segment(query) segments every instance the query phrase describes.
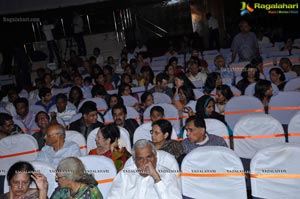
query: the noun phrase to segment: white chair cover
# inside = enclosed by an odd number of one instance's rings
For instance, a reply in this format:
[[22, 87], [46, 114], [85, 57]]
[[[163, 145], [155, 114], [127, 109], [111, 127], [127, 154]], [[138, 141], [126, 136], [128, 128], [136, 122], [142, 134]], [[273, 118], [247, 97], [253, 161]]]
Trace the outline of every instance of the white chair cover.
[[213, 146], [209, 146], [205, 147], [198, 147], [187, 154], [182, 163], [181, 170], [182, 170], [181, 177], [183, 195], [191, 198], [228, 199], [236, 198], [243, 199], [247, 198], [245, 178], [243, 171], [244, 171], [240, 158], [231, 150], [225, 147]]
[[262, 198], [282, 199], [283, 198], [299, 198], [300, 192], [300, 162], [299, 160], [300, 148], [299, 144], [286, 143], [282, 144], [278, 144], [262, 149], [256, 153], [252, 160], [250, 165], [251, 171], [251, 178], [252, 196]]
[[300, 111], [298, 111], [292, 118], [289, 123], [288, 126], [288, 141], [291, 143], [296, 143], [300, 144]]
[[195, 100], [196, 100], [203, 96], [204, 94], [201, 89], [193, 89], [194, 94], [195, 96]]
[[155, 104], [164, 103], [172, 103], [172, 99], [168, 95], [164, 93], [155, 92], [151, 95], [153, 95], [154, 102]]
[[253, 113], [248, 115], [243, 116], [237, 123], [234, 128], [234, 149], [237, 155], [242, 158], [251, 159], [257, 151], [261, 149], [270, 145], [275, 144], [284, 143], [285, 141], [284, 131], [282, 126], [279, 121], [278, 121], [271, 116], [266, 114], [260, 113]]
[[96, 139], [97, 134], [99, 129], [99, 127], [94, 129], [89, 133], [89, 134], [87, 138], [87, 155], [90, 151], [91, 150], [95, 148], [97, 148], [95, 139]]
[[202, 89], [204, 87], [204, 83], [200, 80], [194, 80], [196, 81], [192, 81], [192, 82], [196, 89]]
[[252, 96], [238, 96], [230, 99], [225, 106], [225, 110], [224, 115], [225, 113], [225, 119], [227, 123], [230, 127], [233, 130], [234, 126], [240, 117], [247, 114], [256, 112], [264, 113], [264, 108], [262, 102], [258, 99]]
[[47, 112], [43, 106], [39, 105], [30, 105], [29, 108], [30, 111], [36, 114], [41, 111], [43, 111], [47, 113]]
[[134, 106], [134, 105], [139, 103], [137, 99], [135, 97], [131, 96], [121, 96], [123, 99], [125, 107], [126, 106], [132, 106], [130, 107]]
[[112, 114], [112, 109], [109, 109], [105, 114], [103, 117], [104, 117], [104, 120], [105, 124], [113, 123], [114, 122]]
[[82, 134], [76, 131], [72, 130], [67, 130], [66, 132], [66, 136], [65, 140], [67, 141], [71, 141], [77, 143], [80, 148], [81, 153], [83, 156], [87, 154], [87, 146], [85, 138]]
[[[191, 100], [184, 106], [187, 107], [193, 108], [192, 109], [195, 113], [196, 111], [196, 106], [197, 102], [195, 100]], [[187, 112], [183, 112], [182, 119], [182, 125], [185, 125], [185, 122], [188, 117], [189, 117]]]
[[300, 77], [298, 77], [293, 79], [292, 79], [287, 82], [284, 88], [284, 91], [300, 91]]
[[130, 134], [129, 133], [125, 128], [119, 127], [120, 131], [120, 140], [124, 145], [128, 152], [131, 154], [132, 149], [131, 148]]
[[18, 135], [14, 135], [3, 138], [0, 141], [0, 163], [1, 167], [0, 171], [0, 175], [6, 175], [6, 173], [12, 164], [19, 161], [31, 161], [36, 159], [39, 149], [36, 139], [33, 136], [25, 134], [16, 134]]
[[131, 89], [133, 94], [137, 94], [139, 97], [139, 99], [141, 99], [141, 95], [145, 92], [146, 88], [145, 90], [145, 86], [140, 86], [138, 87], [132, 87]]
[[56, 95], [61, 93], [67, 95], [68, 97], [69, 92], [71, 89], [71, 87], [66, 87], [68, 88], [52, 88], [51, 91], [52, 95]]
[[220, 121], [216, 119], [204, 119], [205, 121], [206, 127], [206, 131], [210, 134], [216, 135], [222, 137], [224, 139], [228, 146], [229, 148], [230, 144], [229, 135], [228, 130], [225, 124]]
[[101, 98], [93, 98], [89, 99], [86, 99], [81, 102], [80, 103], [78, 106], [77, 111], [78, 113], [83, 104], [87, 101], [91, 101], [95, 102], [97, 106], [97, 110], [98, 112], [103, 114], [107, 109], [108, 108], [107, 104], [105, 100]]
[[[137, 141], [141, 139], [144, 139], [152, 141], [152, 137], [151, 136], [150, 131], [152, 128], [152, 122], [147, 122], [143, 124], [138, 127], [135, 131], [133, 137], [133, 144]], [[171, 140], [172, 139], [176, 139], [178, 138], [176, 132], [174, 128], [172, 128]]]
[[128, 106], [126, 108], [127, 112], [127, 116], [126, 119], [135, 119], [138, 123], [140, 126], [141, 122], [140, 115], [136, 110], [135, 108]]
[[180, 133], [180, 122], [179, 113], [177, 109], [174, 105], [165, 103], [161, 103], [163, 104], [154, 104], [148, 107], [145, 111], [143, 115], [144, 117], [144, 122], [148, 122], [151, 121], [150, 115], [150, 111], [153, 106], [160, 106], [164, 109], [165, 119], [169, 121], [170, 121], [176, 132], [177, 135], [179, 131]]
[[102, 194], [103, 198], [106, 198], [111, 188], [114, 179], [117, 173], [115, 166], [112, 160], [111, 159], [104, 156], [92, 155], [88, 155], [90, 156], [83, 156], [78, 158], [83, 162], [87, 173], [92, 173], [97, 181], [98, 181], [98, 187], [100, 191]]
[[288, 124], [290, 120], [296, 112], [300, 110], [300, 92], [290, 91], [288, 92], [279, 92], [278, 95], [274, 96], [270, 99], [269, 106], [269, 114], [271, 115], [283, 124]]

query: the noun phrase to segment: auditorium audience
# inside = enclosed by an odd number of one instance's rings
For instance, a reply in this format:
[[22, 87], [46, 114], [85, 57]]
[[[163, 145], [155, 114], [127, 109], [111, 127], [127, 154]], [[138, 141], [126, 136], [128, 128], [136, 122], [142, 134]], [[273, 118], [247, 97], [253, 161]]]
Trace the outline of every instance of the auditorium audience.
[[258, 81], [259, 79], [259, 70], [254, 66], [250, 64], [247, 64], [244, 68], [241, 74], [242, 78], [237, 84], [236, 87], [240, 90], [242, 95], [244, 95], [245, 90], [250, 84]]
[[221, 114], [224, 114], [225, 106], [228, 101], [233, 97], [233, 94], [229, 86], [224, 84], [216, 87], [216, 97], [215, 97], [217, 112]]

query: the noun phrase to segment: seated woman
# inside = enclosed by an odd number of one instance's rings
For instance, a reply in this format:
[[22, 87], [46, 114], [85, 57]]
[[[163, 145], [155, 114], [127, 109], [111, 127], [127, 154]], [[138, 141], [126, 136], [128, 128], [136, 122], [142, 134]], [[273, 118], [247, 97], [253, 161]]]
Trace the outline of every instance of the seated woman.
[[114, 88], [113, 83], [110, 81], [108, 81], [104, 73], [101, 72], [97, 74], [95, 79], [94, 80], [96, 85], [100, 85], [105, 86], [103, 87], [107, 90], [113, 90]]
[[83, 98], [83, 93], [80, 87], [76, 86], [73, 86], [70, 91], [69, 94], [69, 102], [71, 102], [73, 104], [78, 108], [78, 104], [79, 105], [82, 100], [83, 102], [84, 96]]
[[51, 195], [51, 199], [101, 199], [103, 198], [101, 193], [97, 187], [98, 183], [95, 179], [92, 174], [87, 173], [83, 164], [81, 160], [75, 157], [68, 157], [61, 160], [58, 165], [56, 172], [56, 180], [59, 186], [55, 190]]
[[147, 90], [151, 87], [150, 86], [154, 85], [154, 73], [150, 66], [143, 66], [140, 70], [141, 76], [139, 80], [139, 86], [145, 86], [146, 91]]
[[267, 115], [268, 111], [268, 106], [271, 96], [272, 98], [273, 92], [272, 86], [270, 81], [266, 80], [260, 80], [256, 83], [255, 87], [255, 91], [254, 96], [256, 97], [261, 101], [264, 106], [265, 112]]
[[[180, 87], [179, 87], [178, 91], [179, 97], [179, 101], [173, 101], [175, 105], [179, 112], [179, 116], [181, 117], [183, 116], [183, 112], [185, 107], [191, 100], [195, 100], [195, 98], [194, 94], [193, 89], [184, 85]], [[191, 109], [189, 108], [188, 108], [189, 110]]]
[[283, 71], [287, 81], [289, 80], [297, 77], [297, 73], [294, 71], [292, 71], [293, 65], [289, 58], [285, 57], [284, 57], [280, 59], [279, 64], [279, 65]]
[[220, 73], [216, 72], [212, 72], [207, 75], [207, 78], [204, 85], [204, 93], [206, 94], [210, 94], [217, 86], [222, 85], [222, 79]]
[[272, 68], [269, 72], [270, 79], [272, 83], [276, 85], [278, 87], [279, 91], [283, 91], [284, 87], [286, 83], [285, 79], [286, 81], [285, 75], [281, 69], [277, 68]]
[[169, 78], [168, 83], [170, 83], [174, 84], [175, 80], [175, 69], [174, 65], [170, 64], [169, 64], [165, 66], [164, 73], [166, 73], [168, 77]]
[[187, 88], [188, 87], [192, 89], [196, 89], [195, 88], [194, 84], [190, 81], [184, 73], [178, 73], [175, 77], [175, 83], [173, 89], [173, 99], [174, 101], [178, 101], [179, 100], [179, 96], [178, 93], [179, 87], [183, 86], [184, 84]]
[[[31, 164], [27, 162], [18, 162], [14, 164], [13, 164], [8, 171], [7, 175], [7, 179], [9, 187], [9, 192], [0, 195], [0, 199], [47, 199], [48, 183], [47, 178], [42, 174], [36, 172]], [[29, 188], [32, 181], [36, 181], [35, 182], [37, 186], [37, 189], [31, 188]]]
[[132, 92], [131, 85], [124, 83], [123, 83], [119, 85], [118, 90], [118, 95], [121, 96], [131, 96], [135, 97], [139, 102], [139, 98], [137, 94], [133, 94]]
[[119, 128], [115, 125], [114, 124], [110, 124], [100, 129], [99, 130], [96, 137], [96, 142], [97, 148], [93, 149], [89, 152], [89, 155], [102, 155], [112, 159], [116, 167], [117, 171], [121, 170], [125, 164], [127, 160], [131, 155], [130, 154], [126, 149], [126, 148], [122, 146], [122, 147], [119, 146], [120, 142], [119, 140], [120, 138], [120, 132]]
[[216, 106], [220, 114], [224, 114], [224, 111], [226, 103], [233, 97], [233, 94], [229, 86], [227, 85], [220, 85], [216, 87], [216, 96], [215, 98], [216, 102]]
[[260, 77], [259, 71], [256, 66], [249, 64], [247, 65], [246, 65], [241, 74], [241, 76], [244, 78], [237, 83], [236, 87], [240, 90], [242, 95], [244, 95], [245, 90], [249, 84], [256, 82], [259, 80], [259, 75]]
[[183, 147], [180, 142], [173, 140], [171, 140], [172, 126], [170, 122], [166, 120], [162, 119], [161, 119], [152, 123], [152, 129], [150, 133], [151, 133], [152, 137], [152, 141], [156, 149], [165, 151], [171, 154], [175, 157], [179, 164], [180, 165], [182, 160], [185, 155], [185, 153]]
[[152, 94], [153, 93], [151, 93], [147, 91], [145, 91], [141, 96], [141, 102], [139, 111], [138, 111], [140, 115], [141, 120], [143, 121], [143, 116], [144, 112], [147, 108], [153, 104], [154, 104], [154, 98]]

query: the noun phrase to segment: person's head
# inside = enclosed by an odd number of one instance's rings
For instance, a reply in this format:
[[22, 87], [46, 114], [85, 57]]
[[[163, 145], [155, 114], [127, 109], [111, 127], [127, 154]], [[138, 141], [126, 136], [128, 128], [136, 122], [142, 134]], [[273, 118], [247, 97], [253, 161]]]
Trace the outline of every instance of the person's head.
[[39, 89], [39, 93], [38, 94], [40, 98], [43, 102], [48, 103], [50, 102], [52, 97], [51, 90], [52, 89], [45, 87], [43, 87]]
[[175, 67], [177, 67], [170, 64], [169, 64], [167, 65], [166, 66], [164, 72], [165, 73], [170, 77], [173, 77], [175, 74]]
[[87, 101], [83, 103], [83, 104], [79, 110], [80, 113], [82, 113], [82, 117], [85, 124], [88, 125], [93, 124], [97, 122], [98, 113], [97, 110], [97, 106], [95, 102], [91, 101]]
[[257, 67], [251, 64], [247, 64], [244, 68], [241, 74], [241, 76], [245, 79], [250, 78], [254, 78], [256, 82], [257, 81], [259, 80], [259, 71]]
[[0, 133], [7, 135], [7, 136], [10, 135], [14, 128], [14, 122], [12, 116], [6, 113], [0, 113]]
[[169, 60], [168, 65], [170, 65], [174, 67], [175, 68], [177, 66], [178, 62], [178, 58], [176, 57], [171, 57]]
[[163, 90], [167, 89], [168, 87], [168, 83], [169, 77], [164, 73], [159, 73], [156, 77], [156, 83], [159, 88]]
[[214, 59], [214, 63], [217, 69], [221, 69], [225, 67], [226, 66], [226, 62], [224, 56], [222, 55], [217, 55]]
[[198, 143], [204, 141], [206, 132], [206, 125], [204, 120], [202, 117], [196, 116], [195, 115], [190, 117], [186, 120], [185, 131], [186, 129], [186, 135], [189, 141], [193, 143]]
[[177, 75], [176, 73], [175, 80], [175, 87], [178, 88], [183, 85], [184, 85], [193, 89], [196, 87], [193, 84], [187, 77], [184, 73], [178, 73]]
[[106, 79], [105, 81], [105, 76], [103, 72], [100, 72], [94, 76], [97, 77], [95, 79], [95, 83], [99, 85], [103, 85], [104, 86]]
[[213, 98], [208, 95], [204, 95], [198, 99], [196, 105], [196, 114], [200, 116], [202, 118], [207, 118], [211, 116], [214, 111], [215, 106], [215, 102]]
[[124, 75], [125, 73], [131, 75], [129, 76], [134, 75], [135, 75], [135, 70], [134, 66], [133, 66], [129, 64], [125, 66], [124, 71]]
[[46, 132], [46, 133], [44, 137], [46, 144], [51, 147], [55, 147], [56, 145], [60, 145], [64, 143], [65, 137], [66, 136], [65, 129], [62, 125], [58, 124], [51, 124], [47, 127]]
[[140, 175], [144, 177], [146, 177], [149, 175], [146, 171], [146, 168], [145, 168], [148, 164], [152, 164], [155, 169], [156, 169], [157, 157], [157, 153], [155, 147], [151, 142], [151, 141], [143, 139], [139, 139], [141, 140], [136, 141], [134, 145], [133, 144], [132, 155], [133, 159]]
[[114, 71], [113, 67], [109, 65], [105, 65], [103, 68], [103, 72], [105, 76], [105, 77], [109, 77], [113, 75]]
[[76, 86], [73, 86], [70, 91], [69, 94], [69, 101], [73, 103], [76, 102], [80, 102], [81, 99], [82, 101], [83, 97], [83, 93], [80, 87]]
[[65, 111], [67, 105], [68, 99], [66, 95], [62, 93], [58, 93], [60, 94], [56, 95], [56, 105], [58, 112], [62, 112]]
[[96, 185], [98, 184], [93, 175], [86, 171], [84, 165], [80, 159], [76, 157], [69, 157], [62, 159], [59, 163], [56, 170], [56, 176], [55, 178], [60, 188], [71, 188], [74, 182], [82, 183], [88, 185]]
[[128, 60], [125, 58], [122, 58], [120, 61], [121, 67], [124, 71], [126, 65], [128, 65]]
[[250, 27], [248, 22], [246, 20], [242, 20], [241, 22], [240, 20], [239, 26], [242, 33], [248, 33], [250, 31]]
[[206, 19], [209, 20], [211, 17], [211, 13], [209, 11], [206, 15]]
[[133, 68], [133, 69], [137, 68], [137, 60], [133, 58], [134, 59], [131, 59], [129, 63]]
[[282, 69], [284, 72], [289, 72], [292, 68], [292, 64], [289, 58], [281, 58], [279, 64], [279, 65]]
[[152, 129], [150, 133], [151, 133], [152, 137], [152, 141], [154, 144], [163, 143], [167, 140], [169, 140], [171, 139], [172, 127], [171, 123], [167, 120], [161, 119], [152, 123]]
[[103, 85], [95, 85], [91, 90], [92, 97], [104, 98], [102, 99], [104, 99], [107, 94], [107, 93]]
[[188, 68], [190, 72], [193, 76], [196, 76], [199, 72], [199, 64], [198, 63], [194, 61], [190, 61], [188, 64]]
[[233, 96], [233, 93], [228, 85], [223, 85], [225, 84], [221, 85], [220, 85], [216, 87], [216, 95], [215, 99], [217, 103], [221, 103], [219, 104], [225, 103], [230, 100]]
[[74, 85], [80, 87], [84, 86], [83, 85], [83, 79], [81, 75], [80, 74], [76, 74], [74, 77]]
[[128, 96], [132, 94], [131, 86], [128, 84], [124, 83], [120, 85], [119, 84], [118, 90], [118, 94], [121, 96]]
[[18, 98], [13, 102], [16, 110], [16, 112], [21, 118], [25, 118], [29, 112], [29, 103], [27, 99], [25, 98]]
[[13, 103], [19, 96], [18, 97], [18, 92], [16, 87], [13, 87], [9, 88], [9, 89], [7, 94], [9, 102]]
[[204, 85], [205, 91], [208, 94], [210, 94], [211, 91], [216, 88], [216, 86], [222, 85], [222, 79], [220, 73], [216, 72], [212, 72], [207, 75], [207, 78]]
[[270, 98], [272, 96], [273, 92], [272, 86], [270, 81], [266, 80], [260, 80], [256, 83], [255, 88], [254, 96], [256, 97], [262, 101], [265, 97]]
[[114, 105], [119, 104], [124, 104], [123, 98], [117, 94], [113, 94], [109, 96], [109, 98], [108, 102], [109, 108], [112, 108]]
[[9, 187], [10, 185], [10, 190], [9, 195], [10, 193], [11, 198], [18, 198], [25, 194], [29, 189], [32, 180], [31, 176], [33, 172], [35, 172], [34, 168], [30, 163], [21, 161], [23, 162], [18, 162], [12, 165], [9, 169], [7, 175], [7, 180]]
[[84, 78], [83, 83], [84, 86], [87, 87], [91, 85], [92, 85], [92, 78], [88, 76]]
[[44, 84], [47, 85], [51, 83], [53, 79], [51, 73], [45, 73], [43, 76]]
[[101, 52], [100, 49], [101, 48], [95, 47], [93, 50], [93, 55], [97, 57], [99, 56]]
[[45, 112], [43, 111], [41, 111], [37, 113], [35, 117], [35, 121], [37, 125], [41, 130], [42, 131], [43, 131], [48, 127], [50, 119], [49, 115]]
[[117, 105], [113, 106], [112, 110], [112, 114], [114, 121], [114, 123], [118, 126], [119, 126], [123, 127], [125, 123], [125, 120], [127, 115], [127, 111], [126, 107], [122, 104], [115, 104]]
[[141, 101], [145, 109], [153, 104], [154, 104], [154, 99], [152, 93], [151, 93], [147, 91], [146, 91], [142, 94], [141, 99]]
[[131, 85], [132, 83], [132, 76], [131, 75], [127, 73], [123, 73], [121, 76], [121, 84], [123, 84], [123, 83]]
[[114, 58], [112, 56], [108, 56], [107, 59], [107, 63], [110, 64], [114, 64]]
[[150, 111], [150, 117], [152, 122], [155, 122], [156, 121], [164, 118], [164, 109], [160, 106], [153, 106]]
[[103, 73], [103, 71], [99, 65], [95, 64], [93, 64], [92, 67], [92, 71], [90, 72], [92, 72], [91, 76], [95, 79], [97, 79], [97, 75], [100, 73]]
[[140, 73], [141, 71], [142, 77], [143, 79], [147, 79], [149, 82], [149, 83], [153, 84], [154, 75], [153, 71], [150, 66], [144, 66], [143, 68], [142, 66]]
[[190, 101], [193, 100], [195, 100], [195, 96], [192, 88], [186, 87], [188, 86], [182, 85], [184, 86], [179, 87], [178, 92], [180, 102], [185, 105]]
[[269, 74], [270, 78], [273, 83], [284, 82], [286, 80], [285, 75], [283, 72], [280, 68], [272, 68], [269, 72]]
[[108, 150], [110, 150], [112, 146], [114, 148], [118, 146], [118, 141], [120, 138], [120, 131], [118, 127], [114, 124], [109, 124], [98, 130], [97, 135], [95, 140], [96, 142], [97, 147], [100, 148]]
[[263, 61], [262, 57], [257, 57], [253, 59], [252, 59], [250, 63], [251, 64], [255, 66], [260, 70], [263, 70]]

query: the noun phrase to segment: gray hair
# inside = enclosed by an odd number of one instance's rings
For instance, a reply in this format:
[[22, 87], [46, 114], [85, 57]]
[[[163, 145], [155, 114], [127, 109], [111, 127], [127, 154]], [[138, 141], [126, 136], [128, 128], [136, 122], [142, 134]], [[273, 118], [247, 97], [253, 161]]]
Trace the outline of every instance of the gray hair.
[[49, 128], [54, 127], [55, 127], [55, 130], [57, 130], [59, 134], [60, 133], [64, 139], [66, 136], [65, 128], [64, 128], [61, 124], [55, 123], [53, 124], [48, 125], [46, 132], [48, 132]]
[[134, 160], [136, 156], [135, 156], [136, 154], [135, 153], [136, 149], [144, 148], [148, 146], [150, 146], [152, 151], [152, 153], [156, 155], [157, 153], [156, 149], [152, 142], [148, 140], [144, 139], [139, 139], [141, 140], [136, 141], [133, 146], [132, 152], [132, 156]]
[[77, 182], [86, 183], [84, 184], [91, 185], [89, 184], [97, 185], [98, 183], [95, 179], [92, 174], [88, 174], [85, 169], [85, 167], [81, 160], [79, 158], [75, 157], [69, 157], [62, 159], [59, 163], [57, 168], [57, 172], [61, 173], [61, 176], [65, 177], [67, 179]]

